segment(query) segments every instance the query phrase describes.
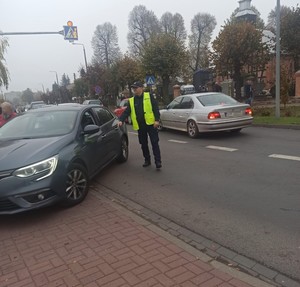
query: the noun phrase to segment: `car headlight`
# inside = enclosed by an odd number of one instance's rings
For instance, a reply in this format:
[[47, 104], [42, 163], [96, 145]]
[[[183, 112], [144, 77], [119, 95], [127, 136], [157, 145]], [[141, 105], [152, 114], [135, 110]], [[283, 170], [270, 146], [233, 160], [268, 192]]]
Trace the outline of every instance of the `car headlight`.
[[58, 155], [52, 157], [37, 163], [35, 163], [25, 167], [19, 169], [14, 172], [14, 175], [18, 177], [24, 178], [41, 175], [38, 177], [34, 180], [38, 181], [42, 179], [51, 175], [55, 170], [57, 165], [58, 159]]

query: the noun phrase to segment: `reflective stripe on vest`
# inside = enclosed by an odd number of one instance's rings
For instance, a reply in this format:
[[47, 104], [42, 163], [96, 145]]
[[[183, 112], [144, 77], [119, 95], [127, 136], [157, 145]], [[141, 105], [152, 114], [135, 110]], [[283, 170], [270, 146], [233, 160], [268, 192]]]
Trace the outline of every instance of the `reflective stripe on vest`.
[[[145, 121], [147, 125], [151, 125], [154, 124], [155, 120], [155, 117], [152, 108], [150, 93], [146, 92], [144, 92], [143, 99], [143, 103], [144, 115]], [[140, 129], [137, 121], [135, 109], [134, 104], [134, 97], [131, 97], [129, 100], [131, 111], [131, 118], [134, 131]]]

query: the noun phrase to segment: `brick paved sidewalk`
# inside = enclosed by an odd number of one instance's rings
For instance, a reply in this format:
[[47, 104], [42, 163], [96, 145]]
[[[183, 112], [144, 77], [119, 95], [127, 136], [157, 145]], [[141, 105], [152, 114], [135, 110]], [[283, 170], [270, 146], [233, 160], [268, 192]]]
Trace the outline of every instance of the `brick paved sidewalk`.
[[69, 286], [103, 287], [126, 286], [195, 286], [210, 287], [214, 286], [227, 287], [266, 287], [271, 285], [239, 272], [213, 260], [195, 249], [187, 245], [122, 207], [92, 192], [81, 205], [68, 209], [53, 207], [13, 216], [0, 216], [0, 287]]

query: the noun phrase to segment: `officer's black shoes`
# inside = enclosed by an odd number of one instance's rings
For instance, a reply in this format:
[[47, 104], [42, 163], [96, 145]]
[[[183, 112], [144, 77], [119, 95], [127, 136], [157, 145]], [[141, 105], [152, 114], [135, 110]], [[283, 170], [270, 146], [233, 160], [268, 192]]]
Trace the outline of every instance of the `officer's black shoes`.
[[151, 162], [147, 160], [146, 159], [143, 165], [143, 167], [146, 167], [151, 165]]
[[162, 166], [161, 162], [155, 162], [156, 166], [156, 169], [160, 169]]

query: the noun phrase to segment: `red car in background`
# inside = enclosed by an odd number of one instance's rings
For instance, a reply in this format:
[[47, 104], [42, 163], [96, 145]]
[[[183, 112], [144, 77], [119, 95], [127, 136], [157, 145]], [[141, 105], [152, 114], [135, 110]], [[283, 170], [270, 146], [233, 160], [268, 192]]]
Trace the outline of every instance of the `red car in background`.
[[[125, 99], [123, 99], [114, 111], [114, 114], [118, 117], [122, 116], [121, 115], [127, 107], [127, 106], [129, 103], [129, 99], [127, 98]], [[125, 122], [131, 125], [132, 123], [130, 116], [126, 119], [126, 121]]]

